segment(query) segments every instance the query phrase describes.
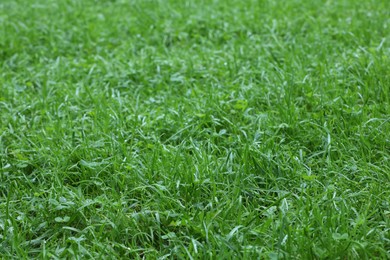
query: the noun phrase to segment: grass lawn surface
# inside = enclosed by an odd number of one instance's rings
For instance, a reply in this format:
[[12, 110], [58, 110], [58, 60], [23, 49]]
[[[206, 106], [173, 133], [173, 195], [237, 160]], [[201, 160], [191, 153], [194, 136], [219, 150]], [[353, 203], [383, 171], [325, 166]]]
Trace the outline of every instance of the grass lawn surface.
[[385, 0], [163, 0], [0, 0], [0, 259], [156, 259], [384, 259], [390, 257], [390, 2]]

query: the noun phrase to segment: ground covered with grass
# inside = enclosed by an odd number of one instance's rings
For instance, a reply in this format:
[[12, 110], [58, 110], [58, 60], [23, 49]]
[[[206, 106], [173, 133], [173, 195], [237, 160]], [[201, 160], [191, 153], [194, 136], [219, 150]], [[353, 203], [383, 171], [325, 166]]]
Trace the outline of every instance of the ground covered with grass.
[[157, 258], [270, 258], [323, 259], [390, 258], [390, 1], [372, 0], [298, 0], [284, 1], [262, 0], [145, 1], [131, 0], [106, 1], [2, 0], [0, 7], [0, 256], [7, 258]]

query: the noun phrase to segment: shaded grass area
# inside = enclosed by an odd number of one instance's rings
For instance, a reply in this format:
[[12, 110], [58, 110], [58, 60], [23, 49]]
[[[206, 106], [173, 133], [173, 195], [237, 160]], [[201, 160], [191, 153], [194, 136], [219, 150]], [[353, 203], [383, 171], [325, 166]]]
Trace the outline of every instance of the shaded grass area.
[[0, 3], [0, 225], [0, 256], [23, 258], [258, 258], [388, 258], [390, 254], [390, 184], [390, 142], [390, 87], [389, 2], [376, 0], [362, 1], [250, 1], [91, 1], [6, 1]]

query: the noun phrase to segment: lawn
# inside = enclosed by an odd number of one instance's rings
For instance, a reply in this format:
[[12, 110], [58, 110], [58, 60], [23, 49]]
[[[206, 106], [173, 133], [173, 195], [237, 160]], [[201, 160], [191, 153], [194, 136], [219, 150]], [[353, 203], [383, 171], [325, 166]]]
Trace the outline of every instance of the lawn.
[[0, 259], [155, 259], [384, 259], [390, 257], [390, 1], [384, 0], [198, 0], [1, 0], [0, 9]]

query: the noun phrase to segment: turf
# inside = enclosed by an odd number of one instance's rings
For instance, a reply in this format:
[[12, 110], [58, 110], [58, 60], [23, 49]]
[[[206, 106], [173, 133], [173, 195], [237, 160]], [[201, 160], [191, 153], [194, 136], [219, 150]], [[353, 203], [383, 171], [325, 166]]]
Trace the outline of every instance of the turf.
[[390, 258], [390, 0], [297, 0], [285, 1], [263, 0], [210, 0], [206, 1], [150, 0], [95, 1], [91, 0], [1, 0], [0, 5], [0, 252], [1, 258], [82, 259], [156, 258], [221, 259], [357, 259]]

